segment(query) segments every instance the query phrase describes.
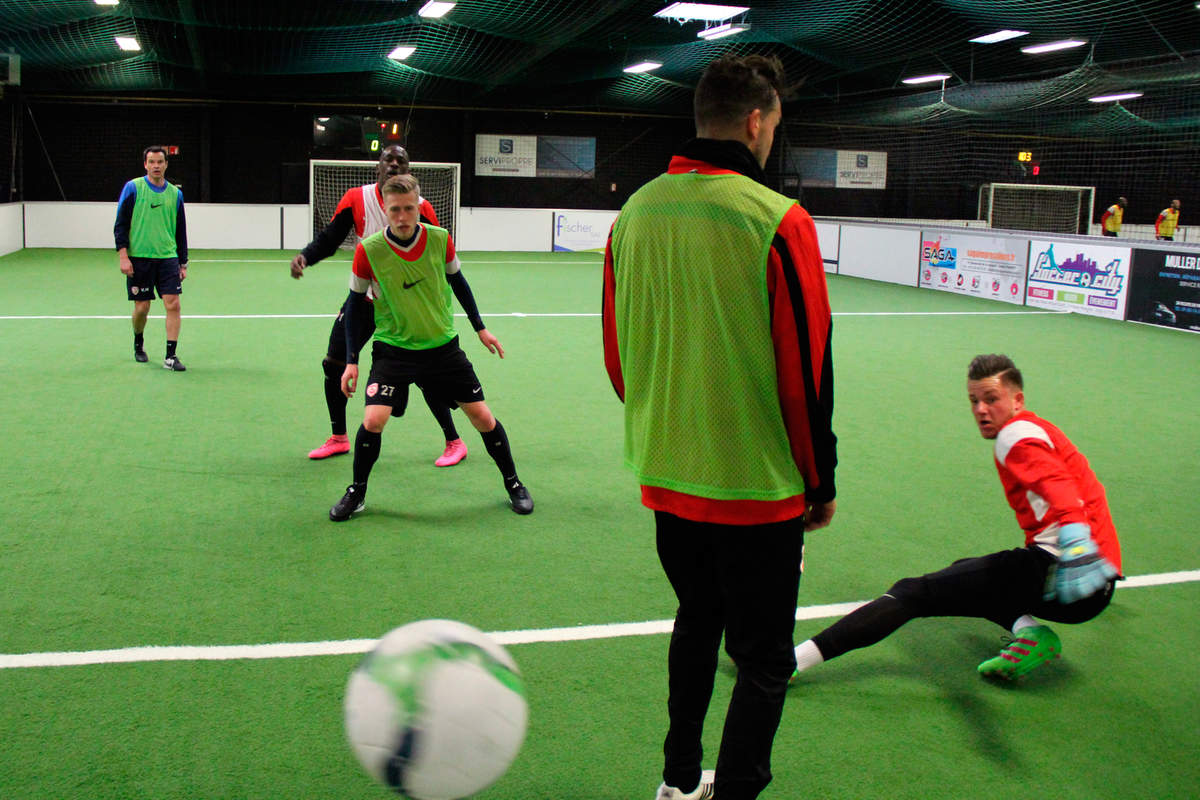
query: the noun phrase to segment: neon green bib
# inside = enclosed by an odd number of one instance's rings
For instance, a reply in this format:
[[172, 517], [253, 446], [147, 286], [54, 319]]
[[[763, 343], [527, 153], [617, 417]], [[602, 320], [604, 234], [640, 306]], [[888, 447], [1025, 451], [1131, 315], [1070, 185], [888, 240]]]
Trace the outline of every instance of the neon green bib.
[[793, 459], [779, 401], [766, 276], [767, 253], [780, 221], [794, 202], [742, 175], [663, 174], [635, 193], [621, 211], [613, 230], [617, 339], [625, 385], [625, 461], [642, 483], [711, 499], [779, 500], [801, 494], [805, 486]]
[[176, 226], [179, 190], [177, 186], [168, 182], [162, 192], [155, 191], [144, 177], [134, 180], [136, 193], [131, 220], [128, 254], [133, 257], [156, 258], [171, 258], [177, 256], [176, 241]]
[[385, 238], [386, 230], [363, 239], [362, 244], [375, 277], [379, 292], [374, 302], [376, 330], [373, 338], [401, 348], [417, 350], [431, 349], [447, 343], [457, 335], [454, 325], [451, 303], [452, 291], [446, 279], [446, 257], [449, 235], [445, 229], [424, 224], [425, 242], [422, 253], [411, 262], [398, 255]]

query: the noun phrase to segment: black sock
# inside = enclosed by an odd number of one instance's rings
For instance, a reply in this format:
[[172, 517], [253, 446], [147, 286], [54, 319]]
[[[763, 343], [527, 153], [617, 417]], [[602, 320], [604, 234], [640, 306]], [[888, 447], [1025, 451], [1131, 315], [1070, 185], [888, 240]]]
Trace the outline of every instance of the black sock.
[[508, 440], [505, 430], [497, 419], [495, 426], [491, 431], [481, 434], [486, 450], [496, 463], [501, 472], [507, 486], [512, 488], [514, 483], [519, 483]]
[[427, 392], [424, 387], [420, 387], [426, 403], [442, 430], [446, 441], [451, 441], [460, 438], [452, 418], [452, 409], [445, 404], [440, 398]]
[[167, 344], [166, 356], [168, 358], [174, 357], [176, 353], [177, 341], [168, 340], [166, 344]]
[[144, 337], [143, 333], [139, 332], [134, 332], [134, 347], [136, 352], [141, 352], [144, 347]]
[[326, 377], [324, 381], [324, 392], [330, 419], [331, 431], [334, 435], [343, 435], [347, 434], [346, 411], [348, 400], [341, 390], [340, 381]]
[[359, 427], [356, 437], [354, 450], [353, 473], [353, 483], [366, 485], [371, 470], [378, 458], [381, 444], [381, 433], [372, 433], [363, 426]]

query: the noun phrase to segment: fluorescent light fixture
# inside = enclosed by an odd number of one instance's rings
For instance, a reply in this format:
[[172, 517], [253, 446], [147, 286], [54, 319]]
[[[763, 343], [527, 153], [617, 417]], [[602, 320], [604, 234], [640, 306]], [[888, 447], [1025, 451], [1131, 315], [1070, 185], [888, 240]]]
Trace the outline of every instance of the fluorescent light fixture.
[[627, 73], [636, 74], [646, 73], [660, 68], [662, 64], [658, 62], [650, 61], [644, 61], [624, 68], [623, 71]]
[[106, 6], [115, 6], [119, 4], [119, 0], [95, 0], [95, 5]]
[[318, 122], [323, 123], [330, 121], [330, 117], [326, 116], [322, 117], [318, 117]]
[[418, 16], [429, 18], [440, 18], [446, 15], [457, 4], [454, 2], [443, 2], [440, 0], [429, 0], [418, 12]]
[[416, 48], [413, 46], [402, 46], [397, 47], [389, 53], [387, 57], [394, 60], [405, 60], [414, 53]]
[[749, 23], [726, 23], [701, 30], [697, 33], [697, 37], [707, 40], [714, 40], [746, 31], [751, 27]]
[[952, 76], [948, 74], [931, 74], [929, 75], [912, 77], [903, 79], [902, 82], [906, 84], [919, 84], [945, 81]]
[[114, 37], [117, 44], [121, 50], [128, 51], [141, 51], [141, 46], [135, 38], [123, 37]]
[[996, 43], [1023, 36], [1028, 35], [1028, 31], [1010, 30], [1006, 29], [971, 39], [968, 41], [973, 43], [990, 44]]
[[1106, 102], [1110, 102], [1136, 98], [1142, 96], [1144, 92], [1127, 92], [1114, 94], [1099, 96], [1089, 98], [1089, 102], [1099, 103]]
[[722, 22], [749, 11], [749, 7], [699, 3], [677, 2], [669, 5], [654, 14], [655, 17], [682, 20], [698, 20], [712, 22]]
[[1079, 40], [1072, 39], [1021, 48], [1021, 51], [1028, 54], [1037, 54], [1072, 48], [1082, 46], [1088, 43], [1084, 40]]

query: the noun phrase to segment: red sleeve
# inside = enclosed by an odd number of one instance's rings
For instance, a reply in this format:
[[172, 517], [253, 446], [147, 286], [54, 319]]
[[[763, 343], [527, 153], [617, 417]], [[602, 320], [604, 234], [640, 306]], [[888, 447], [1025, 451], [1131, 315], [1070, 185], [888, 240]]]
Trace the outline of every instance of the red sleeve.
[[1159, 214], [1156, 220], [1155, 227], [1155, 231], [1156, 235], [1160, 235], [1160, 224], [1164, 221], [1166, 214], [1165, 210]]
[[833, 384], [832, 368], [831, 315], [823, 265], [813, 220], [801, 207], [793, 206], [783, 218], [768, 254], [767, 278], [777, 370], [777, 389], [793, 456], [806, 485], [806, 495], [809, 502], [827, 502], [835, 497], [836, 438], [832, 430]]
[[456, 256], [455, 246], [451, 237], [447, 236], [447, 246], [446, 263], [448, 264], [452, 262]]
[[1042, 440], [1033, 438], [1019, 440], [1009, 451], [1003, 465], [1022, 486], [1040, 496], [1049, 505], [1049, 510], [1039, 517], [1045, 522], [1056, 521], [1063, 524], [1088, 521], [1084, 499], [1080, 488], [1058, 453]]
[[363, 280], [374, 281], [373, 271], [361, 242], [356, 245], [352, 266], [352, 273]]
[[434, 209], [431, 203], [426, 199], [422, 197], [421, 199], [419, 212], [422, 219], [430, 224], [441, 227]]
[[1101, 218], [1100, 223], [1102, 227], [1109, 217], [1112, 216], [1111, 207], [1110, 209], [1106, 209]]
[[612, 231], [611, 227], [605, 253], [603, 283], [602, 314], [603, 345], [605, 366], [616, 394], [624, 402], [625, 390], [617, 340], [614, 308], [615, 274], [612, 246]]

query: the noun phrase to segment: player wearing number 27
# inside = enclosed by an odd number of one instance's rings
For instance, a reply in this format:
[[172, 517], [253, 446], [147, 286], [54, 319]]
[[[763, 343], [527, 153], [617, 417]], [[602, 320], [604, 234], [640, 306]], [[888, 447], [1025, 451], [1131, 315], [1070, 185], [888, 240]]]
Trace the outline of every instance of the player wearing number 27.
[[[356, 435], [353, 456], [353, 482], [329, 513], [331, 521], [344, 521], [363, 508], [368, 476], [378, 457], [382, 431], [391, 416], [404, 415], [410, 383], [425, 387], [439, 401], [458, 405], [482, 437], [487, 451], [500, 469], [513, 511], [524, 515], [533, 512], [533, 501], [516, 473], [505, 429], [488, 409], [480, 382], [460, 345], [453, 321], [451, 293], [457, 298], [484, 347], [503, 358], [504, 352], [496, 337], [486, 329], [463, 273], [448, 230], [419, 222], [419, 184], [414, 176], [407, 174], [389, 178], [381, 188], [388, 228], [359, 242], [353, 260], [349, 294], [344, 308], [346, 319], [346, 362], [340, 386], [348, 398], [358, 386], [358, 344], [353, 333], [360, 315], [374, 313], [375, 324], [371, 371], [367, 382], [363, 423]], [[373, 305], [366, 302], [368, 290], [376, 297]]]
[[1121, 566], [1120, 547], [1103, 488], [1084, 457], [1060, 429], [1025, 408], [1022, 374], [1007, 355], [980, 355], [969, 364], [967, 387], [972, 412], [982, 438], [994, 441], [994, 461], [1008, 501], [1025, 536], [1025, 546], [980, 557], [962, 559], [937, 572], [898, 581], [887, 593], [853, 612], [796, 648], [798, 671], [853, 650], [876, 643], [913, 618], [944, 616], [981, 617], [1012, 631], [1013, 640], [1000, 654], [980, 664], [977, 671], [986, 677], [1011, 679], [1059, 656], [1062, 646], [1056, 633], [1033, 617], [1066, 623], [1084, 623], [1101, 613], [1109, 604]]

